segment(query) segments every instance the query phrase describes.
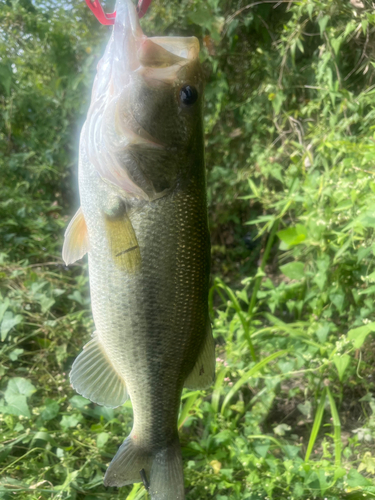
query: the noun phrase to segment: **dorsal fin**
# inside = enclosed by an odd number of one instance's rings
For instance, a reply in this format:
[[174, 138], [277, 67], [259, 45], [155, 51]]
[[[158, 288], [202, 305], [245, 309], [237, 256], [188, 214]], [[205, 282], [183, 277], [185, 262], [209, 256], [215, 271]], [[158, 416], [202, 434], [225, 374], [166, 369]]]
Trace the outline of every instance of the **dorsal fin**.
[[206, 336], [198, 356], [195, 366], [188, 376], [185, 381], [184, 387], [194, 390], [197, 389], [206, 389], [213, 383], [215, 376], [215, 345], [210, 324], [208, 324]]
[[86, 222], [80, 207], [69, 224], [66, 230], [62, 253], [62, 257], [66, 265], [69, 265], [75, 262], [86, 254], [89, 249], [89, 243]]

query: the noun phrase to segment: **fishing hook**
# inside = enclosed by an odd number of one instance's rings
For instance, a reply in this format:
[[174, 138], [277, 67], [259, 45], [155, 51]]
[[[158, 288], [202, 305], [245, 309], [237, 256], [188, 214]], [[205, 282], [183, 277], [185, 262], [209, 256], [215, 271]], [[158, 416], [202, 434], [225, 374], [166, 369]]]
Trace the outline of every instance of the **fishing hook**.
[[[85, 0], [87, 5], [101, 24], [106, 25], [114, 25], [116, 16], [116, 11], [111, 13], [105, 13], [101, 5], [99, 0]], [[152, 1], [153, 0], [138, 0], [137, 10], [139, 18], [142, 18], [146, 13]]]

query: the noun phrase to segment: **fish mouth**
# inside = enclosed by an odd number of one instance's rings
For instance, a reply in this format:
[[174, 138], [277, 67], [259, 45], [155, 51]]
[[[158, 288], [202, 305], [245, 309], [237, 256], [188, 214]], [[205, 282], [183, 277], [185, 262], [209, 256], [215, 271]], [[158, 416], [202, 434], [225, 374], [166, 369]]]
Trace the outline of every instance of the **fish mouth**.
[[145, 67], [166, 68], [175, 65], [179, 65], [180, 66], [198, 57], [199, 53], [199, 41], [194, 37], [151, 37], [144, 40], [138, 51], [138, 58], [142, 66]]
[[[176, 66], [176, 71], [183, 65], [198, 57], [199, 53], [199, 41], [194, 37], [148, 37], [144, 34], [140, 25], [138, 14], [134, 5], [131, 0], [117, 0], [116, 7], [116, 17], [113, 34], [113, 44], [115, 48], [113, 55], [113, 65], [124, 77], [126, 73], [130, 73], [141, 68], [156, 68], [161, 69]], [[167, 73], [169, 78], [170, 71]]]
[[[112, 62], [112, 83], [115, 94], [126, 96], [126, 85], [131, 83], [132, 76], [141, 76], [149, 87], [158, 87], [172, 84], [177, 80], [180, 69], [198, 57], [200, 48], [198, 39], [194, 37], [148, 37], [143, 33], [136, 8], [131, 0], [117, 0], [116, 7], [116, 18], [113, 33], [113, 41], [114, 51], [111, 56]], [[148, 133], [127, 110], [126, 127], [120, 126], [117, 130], [120, 135], [125, 132], [130, 143], [159, 148], [166, 146]], [[116, 124], [120, 125], [122, 119], [118, 119]], [[122, 113], [117, 111], [116, 116]]]

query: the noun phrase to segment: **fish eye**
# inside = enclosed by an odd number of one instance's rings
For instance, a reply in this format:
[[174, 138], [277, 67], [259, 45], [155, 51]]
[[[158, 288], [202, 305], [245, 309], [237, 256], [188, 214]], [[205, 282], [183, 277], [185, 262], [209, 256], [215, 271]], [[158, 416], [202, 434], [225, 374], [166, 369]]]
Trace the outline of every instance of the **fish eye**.
[[198, 92], [196, 88], [194, 86], [190, 85], [184, 85], [180, 90], [179, 96], [180, 100], [181, 103], [187, 106], [191, 106], [192, 105], [197, 101], [198, 97]]

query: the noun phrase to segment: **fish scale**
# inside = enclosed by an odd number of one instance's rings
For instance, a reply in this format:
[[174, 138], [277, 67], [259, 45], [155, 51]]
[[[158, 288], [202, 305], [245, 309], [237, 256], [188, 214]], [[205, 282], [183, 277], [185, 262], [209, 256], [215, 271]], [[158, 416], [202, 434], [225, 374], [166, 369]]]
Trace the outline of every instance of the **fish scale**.
[[[87, 120], [81, 133], [79, 175], [81, 206], [66, 232], [63, 253], [64, 261], [69, 264], [88, 253], [91, 300], [95, 329], [93, 336], [74, 362], [70, 376], [73, 387], [81, 394], [96, 403], [112, 407], [120, 406], [129, 395], [132, 403], [134, 418], [133, 428], [109, 466], [103, 482], [108, 486], [121, 486], [141, 481], [141, 469], [149, 480], [152, 500], [179, 500], [185, 498], [182, 461], [177, 426], [182, 387], [193, 389], [207, 388], [214, 378], [215, 352], [208, 314], [208, 295], [210, 260], [210, 244], [207, 217], [202, 114], [203, 80], [198, 58], [199, 43], [193, 38], [147, 38], [141, 31], [134, 7], [130, 0], [118, 0], [114, 32], [98, 70]], [[185, 95], [197, 96], [190, 102], [180, 100]]]

